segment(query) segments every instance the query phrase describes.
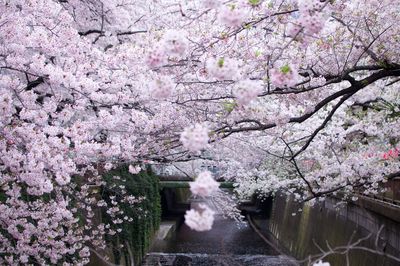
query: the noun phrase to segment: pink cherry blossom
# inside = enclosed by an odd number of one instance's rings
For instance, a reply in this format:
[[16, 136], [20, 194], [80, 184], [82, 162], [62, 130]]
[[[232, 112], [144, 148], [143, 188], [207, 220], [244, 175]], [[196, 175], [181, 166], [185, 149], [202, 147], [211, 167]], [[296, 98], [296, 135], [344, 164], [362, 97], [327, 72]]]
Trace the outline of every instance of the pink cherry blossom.
[[250, 103], [252, 101], [261, 93], [263, 89], [262, 85], [260, 81], [248, 80], [243, 80], [238, 82], [235, 86], [233, 90], [233, 94], [237, 100], [238, 104], [241, 105], [246, 105]]
[[320, 261], [317, 262], [312, 265], [314, 266], [330, 266], [330, 263], [328, 262], [324, 262], [320, 260]]
[[133, 174], [137, 174], [141, 171], [141, 167], [139, 166], [137, 166], [129, 165], [129, 169], [128, 167], [130, 173]]
[[185, 224], [191, 228], [193, 230], [201, 232], [204, 231], [208, 231], [212, 229], [212, 227], [214, 220], [214, 216], [215, 212], [210, 209], [210, 208], [203, 204], [199, 204], [198, 209], [196, 210], [192, 209], [186, 212], [185, 217], [184, 215], [185, 220]]
[[197, 152], [208, 147], [209, 135], [208, 137], [209, 132], [208, 127], [203, 124], [201, 124], [197, 123], [197, 124], [187, 127], [183, 131], [180, 136], [180, 140], [185, 148], [192, 152]]
[[274, 121], [277, 126], [280, 127], [281, 127], [287, 124], [290, 120], [290, 116], [289, 116], [286, 114], [280, 114], [276, 116]]
[[173, 56], [181, 57], [185, 55], [185, 53], [189, 46], [189, 43], [186, 37], [186, 32], [185, 32], [181, 30], [169, 30], [164, 33], [164, 35], [162, 41], [163, 46], [165, 50], [166, 54]]
[[300, 77], [296, 69], [293, 65], [285, 65], [279, 68], [275, 68], [270, 71], [271, 79], [272, 84], [276, 86], [277, 87], [292, 87], [296, 85], [300, 80]]
[[324, 3], [320, 1], [316, 0], [298, 0], [298, 5], [300, 12], [304, 13], [307, 12], [317, 11], [321, 9], [323, 7]]
[[393, 148], [395, 149], [392, 149], [384, 153], [383, 152], [382, 158], [386, 160], [393, 159], [397, 159], [399, 156], [399, 149], [397, 148]]
[[172, 93], [173, 92], [176, 85], [175, 84], [171, 77], [167, 76], [156, 76], [152, 82], [150, 84], [150, 91], [153, 98], [156, 99], [161, 100], [169, 97]]
[[212, 9], [215, 8], [219, 7], [221, 4], [220, 0], [201, 0], [201, 2], [204, 8]]
[[235, 60], [230, 58], [221, 57], [219, 58], [212, 58], [208, 60], [207, 59], [206, 67], [207, 71], [210, 75], [211, 76], [219, 80], [236, 80], [239, 76], [239, 62]]
[[159, 44], [148, 51], [146, 59], [146, 62], [149, 67], [154, 68], [159, 67], [167, 63], [167, 58], [165, 50]]
[[[120, 204], [130, 204], [133, 208], [143, 199], [129, 194], [122, 182], [111, 189], [117, 196], [102, 195], [96, 191], [106, 188], [103, 173], [122, 163], [145, 164], [181, 163], [183, 168], [199, 171], [191, 161], [201, 157], [215, 165], [238, 184], [237, 193], [241, 196], [250, 196], [256, 191], [268, 194], [284, 189], [300, 200], [309, 200], [312, 195], [328, 195], [334, 190], [350, 196], [355, 188], [369, 194], [379, 194], [386, 179], [399, 171], [397, 150], [381, 151], [389, 144], [398, 147], [400, 136], [398, 87], [400, 53], [399, 0], [320, 1], [316, 0], [264, 1], [213, 1], [205, 0], [183, 1], [150, 1], [134, 0], [78, 1], [12, 0], [0, 5], [0, 193], [4, 198], [0, 203], [0, 239], [0, 265], [15, 264], [60, 265], [64, 264], [83, 265], [89, 262], [88, 244], [95, 250], [104, 250], [108, 234], [119, 236], [122, 232], [121, 221], [134, 221], [122, 209]], [[287, 143], [298, 159], [315, 158], [315, 167], [304, 167], [302, 176], [272, 155], [290, 156]], [[116, 223], [108, 224], [95, 220], [97, 212]], [[210, 181], [194, 186], [194, 191], [202, 195], [204, 186], [214, 183]], [[379, 147], [373, 155], [363, 156], [375, 146]], [[114, 175], [112, 181], [124, 182], [123, 177]]]
[[288, 25], [287, 32], [286, 34], [291, 37], [296, 38], [298, 38], [302, 29], [302, 25], [301, 24], [293, 23], [289, 23]]
[[238, 7], [234, 5], [225, 5], [219, 9], [219, 13], [218, 18], [221, 23], [229, 27], [240, 27], [245, 20], [246, 16], [243, 9]]
[[206, 197], [211, 195], [219, 189], [219, 183], [214, 180], [211, 173], [212, 172], [206, 171], [202, 172], [201, 172], [195, 180], [194, 182], [190, 182], [190, 191], [195, 195], [201, 196], [202, 197]]
[[325, 23], [325, 19], [323, 14], [319, 12], [312, 15], [306, 14], [302, 15], [299, 22], [305, 29], [307, 34], [311, 35], [315, 34], [319, 32], [323, 29]]

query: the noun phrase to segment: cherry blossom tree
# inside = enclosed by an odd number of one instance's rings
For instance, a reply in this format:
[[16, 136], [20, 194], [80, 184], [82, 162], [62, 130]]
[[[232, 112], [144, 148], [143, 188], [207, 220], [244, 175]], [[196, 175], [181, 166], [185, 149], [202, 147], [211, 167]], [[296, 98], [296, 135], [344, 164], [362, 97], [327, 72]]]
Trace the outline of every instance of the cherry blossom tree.
[[[163, 164], [196, 160], [209, 160], [224, 171], [223, 178], [237, 181], [239, 194], [258, 192], [270, 193], [283, 188], [302, 200], [313, 200], [340, 191], [348, 194], [356, 189], [366, 193], [378, 193], [381, 183], [398, 175], [400, 170], [398, 165], [400, 100], [398, 85], [400, 80], [399, 0], [320, 0], [282, 0], [194, 1], [162, 0], [144, 1], [122, 0], [102, 1], [80, 0], [0, 0], [0, 231], [0, 264], [84, 264], [88, 262], [89, 248], [104, 249], [104, 234], [115, 234], [108, 224], [95, 223], [95, 208], [104, 206], [112, 217], [123, 216], [117, 202], [111, 206], [96, 197], [96, 187], [103, 185], [101, 174], [122, 163], [130, 163], [130, 171], [135, 172], [144, 164]], [[203, 216], [212, 222], [212, 212], [204, 206]], [[135, 204], [139, 199], [123, 197], [123, 201]], [[208, 229], [208, 222], [201, 226]]]

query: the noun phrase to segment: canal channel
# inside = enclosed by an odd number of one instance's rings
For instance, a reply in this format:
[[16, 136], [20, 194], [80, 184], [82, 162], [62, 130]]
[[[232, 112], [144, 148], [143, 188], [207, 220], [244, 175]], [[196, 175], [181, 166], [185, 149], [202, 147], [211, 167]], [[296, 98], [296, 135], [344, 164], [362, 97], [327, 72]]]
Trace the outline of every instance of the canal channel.
[[[218, 215], [212, 230], [207, 232], [196, 232], [189, 229], [184, 223], [181, 215], [164, 216], [164, 221], [160, 230], [165, 230], [161, 237], [156, 237], [143, 265], [149, 266], [156, 265], [206, 266], [233, 265], [255, 266], [282, 265], [307, 265], [320, 256], [332, 266], [350, 265], [359, 266], [370, 265], [395, 266], [400, 265], [400, 225], [397, 221], [384, 217], [352, 203], [345, 203], [333, 198], [328, 198], [324, 201], [313, 205], [295, 202], [292, 198], [281, 195], [271, 199], [271, 204], [264, 204], [263, 215], [252, 215], [251, 219], [258, 232], [246, 222], [241, 224]], [[346, 254], [340, 247], [345, 247], [358, 242], [360, 242]], [[343, 253], [323, 257], [323, 253], [327, 253], [335, 249]], [[370, 253], [367, 249], [376, 251]], [[399, 258], [396, 262], [393, 258]]]

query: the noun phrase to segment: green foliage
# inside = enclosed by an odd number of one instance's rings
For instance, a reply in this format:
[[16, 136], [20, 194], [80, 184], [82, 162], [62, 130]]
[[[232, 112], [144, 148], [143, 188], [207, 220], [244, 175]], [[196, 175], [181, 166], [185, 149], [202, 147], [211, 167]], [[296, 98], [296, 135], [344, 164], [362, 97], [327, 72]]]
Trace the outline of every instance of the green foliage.
[[[128, 244], [135, 260], [135, 264], [139, 264], [150, 245], [150, 241], [155, 231], [159, 228], [161, 217], [161, 209], [159, 189], [159, 181], [156, 175], [152, 173], [150, 168], [135, 175], [129, 173], [127, 164], [105, 174], [104, 179], [106, 183], [102, 188], [102, 192], [103, 198], [110, 202], [110, 196], [114, 196], [118, 199], [121, 199], [121, 195], [113, 190], [114, 187], [125, 186], [128, 195], [134, 196], [137, 198], [145, 198], [133, 206], [127, 203], [123, 203], [118, 205], [124, 212], [126, 216], [134, 220], [130, 222], [124, 220], [120, 227], [122, 231], [113, 236], [109, 236], [105, 239], [109, 245], [113, 246], [113, 252], [116, 260], [116, 264], [120, 264], [120, 260], [124, 257], [129, 258]], [[102, 216], [104, 223], [112, 224], [110, 216], [106, 214], [106, 210], [104, 210]], [[117, 180], [112, 177], [118, 176], [121, 178]], [[123, 244], [123, 248], [118, 247]]]
[[282, 66], [280, 69], [281, 72], [285, 74], [288, 74], [291, 70], [290, 66], [286, 64], [287, 65]]
[[232, 10], [233, 10], [237, 7], [236, 6], [235, 4], [232, 4], [228, 5], [231, 9]]
[[385, 110], [387, 114], [386, 119], [386, 120], [391, 121], [397, 120], [400, 116], [400, 104], [386, 101], [382, 99], [377, 103], [374, 105], [376, 106], [374, 106], [376, 110]]
[[356, 105], [349, 109], [347, 113], [356, 117], [359, 119], [363, 119], [367, 117], [368, 112], [372, 111], [375, 112], [384, 112], [385, 114], [385, 119], [387, 122], [391, 122], [399, 119], [400, 117], [400, 103], [396, 102], [390, 102], [384, 99], [380, 98], [380, 99], [362, 104]]
[[224, 59], [222, 56], [218, 61], [218, 66], [222, 68], [224, 65]]
[[261, 2], [261, 0], [248, 0], [249, 4], [255, 6], [259, 5]]
[[237, 105], [238, 104], [234, 101], [224, 101], [223, 104], [224, 110], [229, 113], [232, 112]]
[[5, 203], [7, 199], [7, 197], [4, 191], [0, 191], [0, 201], [1, 203]]
[[388, 68], [389, 67], [388, 63], [384, 60], [379, 60], [378, 63], [378, 65], [382, 67], [383, 68]]

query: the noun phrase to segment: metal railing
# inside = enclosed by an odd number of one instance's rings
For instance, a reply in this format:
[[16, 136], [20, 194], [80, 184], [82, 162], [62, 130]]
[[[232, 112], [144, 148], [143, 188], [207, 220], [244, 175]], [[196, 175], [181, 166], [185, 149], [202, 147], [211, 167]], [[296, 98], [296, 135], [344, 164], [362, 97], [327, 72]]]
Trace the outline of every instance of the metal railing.
[[364, 194], [360, 192], [355, 192], [354, 194], [358, 196], [358, 197], [362, 197], [377, 201], [378, 202], [380, 202], [392, 205], [392, 206], [396, 206], [396, 207], [400, 208], [400, 200], [399, 200], [381, 195], [372, 195]]

